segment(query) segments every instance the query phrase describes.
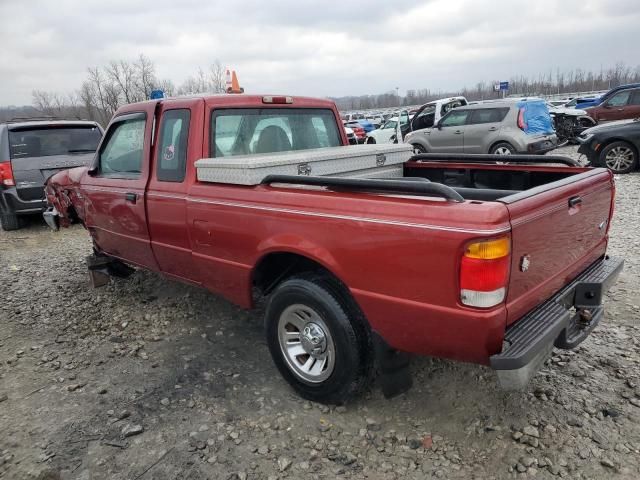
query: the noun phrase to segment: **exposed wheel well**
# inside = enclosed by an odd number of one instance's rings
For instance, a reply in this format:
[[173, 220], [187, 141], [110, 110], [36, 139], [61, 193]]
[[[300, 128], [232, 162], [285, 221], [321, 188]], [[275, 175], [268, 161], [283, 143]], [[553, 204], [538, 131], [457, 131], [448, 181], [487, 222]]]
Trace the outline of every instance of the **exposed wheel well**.
[[277, 285], [291, 276], [303, 273], [312, 272], [327, 275], [339, 281], [336, 275], [319, 263], [307, 257], [295, 253], [285, 252], [275, 252], [269, 254], [262, 258], [254, 268], [252, 276], [252, 286], [254, 290], [254, 298], [268, 295]]

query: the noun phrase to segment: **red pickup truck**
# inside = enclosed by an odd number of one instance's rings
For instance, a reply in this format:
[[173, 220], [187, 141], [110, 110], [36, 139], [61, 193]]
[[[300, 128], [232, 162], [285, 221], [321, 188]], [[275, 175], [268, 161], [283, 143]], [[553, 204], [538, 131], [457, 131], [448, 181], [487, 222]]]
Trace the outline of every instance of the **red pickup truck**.
[[[348, 146], [337, 109], [331, 101], [294, 97], [255, 96], [242, 94], [154, 100], [122, 107], [114, 116], [96, 154], [94, 165], [60, 172], [49, 179], [45, 190], [50, 207], [44, 217], [53, 228], [80, 221], [93, 239], [94, 253], [88, 260], [89, 271], [125, 276], [133, 265], [208, 289], [247, 309], [266, 299], [265, 330], [270, 353], [283, 376], [305, 398], [328, 403], [342, 403], [368, 384], [377, 365], [384, 394], [389, 396], [410, 387], [409, 356], [414, 353], [490, 365], [505, 388], [523, 388], [554, 347], [570, 349], [582, 341], [603, 317], [602, 296], [621, 271], [623, 262], [605, 255], [614, 203], [614, 180], [608, 169], [582, 167], [563, 157], [513, 156], [506, 165], [503, 157], [484, 155], [411, 155], [389, 179], [373, 170], [365, 175], [316, 175], [309, 164], [299, 164], [295, 175], [267, 175], [250, 185], [233, 181], [204, 179], [203, 168], [241, 164], [240, 175], [255, 163], [317, 155], [322, 152], [355, 152], [376, 146]], [[386, 169], [384, 153], [374, 155], [380, 169]]]

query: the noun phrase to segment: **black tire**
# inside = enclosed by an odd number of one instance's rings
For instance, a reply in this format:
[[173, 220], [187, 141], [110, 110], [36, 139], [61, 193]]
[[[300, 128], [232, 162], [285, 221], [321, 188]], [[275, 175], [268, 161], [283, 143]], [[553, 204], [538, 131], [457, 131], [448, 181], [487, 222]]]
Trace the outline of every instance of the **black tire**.
[[604, 148], [595, 162], [596, 166], [608, 168], [613, 172], [617, 174], [626, 174], [637, 169], [639, 161], [638, 156], [638, 151], [629, 143], [622, 141], [617, 141], [608, 145]]
[[18, 217], [14, 214], [0, 214], [0, 223], [3, 230], [8, 231], [18, 230], [20, 227], [20, 222]]
[[[507, 142], [499, 142], [491, 147], [489, 154], [512, 155], [517, 153], [515, 148]], [[505, 153], [508, 151], [510, 153]]]
[[[304, 398], [316, 402], [331, 404], [341, 404], [358, 395], [370, 383], [373, 369], [373, 352], [370, 333], [366, 321], [354, 301], [344, 287], [336, 280], [326, 275], [310, 273], [295, 276], [281, 283], [270, 297], [266, 308], [265, 323], [267, 343], [273, 360], [284, 379]], [[330, 360], [327, 367], [323, 369], [320, 375], [327, 375], [322, 380], [309, 381], [302, 378], [300, 371], [304, 362], [312, 359], [310, 354], [302, 353], [293, 358], [285, 352], [287, 344], [304, 346], [303, 329], [299, 329], [298, 342], [286, 339], [281, 348], [280, 338], [286, 327], [291, 327], [286, 321], [297, 308], [309, 309], [316, 317], [299, 317], [295, 319], [306, 326], [312, 322], [320, 322], [327, 331], [320, 329], [327, 346], [332, 345], [333, 365]], [[299, 362], [297, 369], [289, 362]], [[283, 333], [284, 337], [292, 333]], [[309, 369], [313, 370], [315, 363]], [[296, 335], [295, 328], [292, 334]]]
[[366, 137], [365, 143], [368, 144], [375, 144], [376, 142], [376, 140], [372, 137]]
[[423, 154], [427, 153], [427, 151], [422, 145], [418, 144], [412, 144], [414, 154]]

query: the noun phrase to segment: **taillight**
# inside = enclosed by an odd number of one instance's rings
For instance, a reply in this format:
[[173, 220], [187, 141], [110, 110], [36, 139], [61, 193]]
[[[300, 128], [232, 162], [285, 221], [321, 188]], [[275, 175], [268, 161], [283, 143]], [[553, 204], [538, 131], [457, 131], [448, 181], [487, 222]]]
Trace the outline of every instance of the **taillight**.
[[0, 162], [0, 184], [7, 186], [15, 186], [15, 181], [14, 179], [10, 161], [6, 161], [4, 162]]
[[460, 277], [460, 294], [461, 302], [465, 305], [482, 308], [492, 307], [499, 304], [505, 299], [510, 265], [510, 252], [511, 246], [509, 237], [504, 237], [497, 239], [480, 241], [467, 245], [461, 260]]
[[519, 110], [518, 114], [517, 123], [518, 128], [523, 129], [521, 130], [526, 130], [527, 126], [527, 125], [524, 118], [524, 114], [525, 110], [522, 106]]

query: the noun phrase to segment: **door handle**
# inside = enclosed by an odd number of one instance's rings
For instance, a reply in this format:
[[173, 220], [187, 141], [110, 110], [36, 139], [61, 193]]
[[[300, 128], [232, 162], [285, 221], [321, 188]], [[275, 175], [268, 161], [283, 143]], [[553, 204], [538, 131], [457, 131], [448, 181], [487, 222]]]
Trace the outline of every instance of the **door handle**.
[[453, 133], [457, 135], [459, 134], [462, 134], [463, 132], [459, 130], [458, 130]]
[[618, 108], [617, 111], [621, 111], [620, 112], [625, 110], [622, 108]]
[[582, 198], [579, 196], [575, 196], [568, 199], [569, 208], [571, 208], [576, 207], [582, 203]]
[[488, 129], [488, 131], [493, 132], [493, 131], [497, 131], [497, 128], [496, 127], [492, 127]]
[[125, 194], [125, 197], [126, 201], [131, 203], [136, 204], [137, 199], [137, 195], [138, 194], [129, 192]]

